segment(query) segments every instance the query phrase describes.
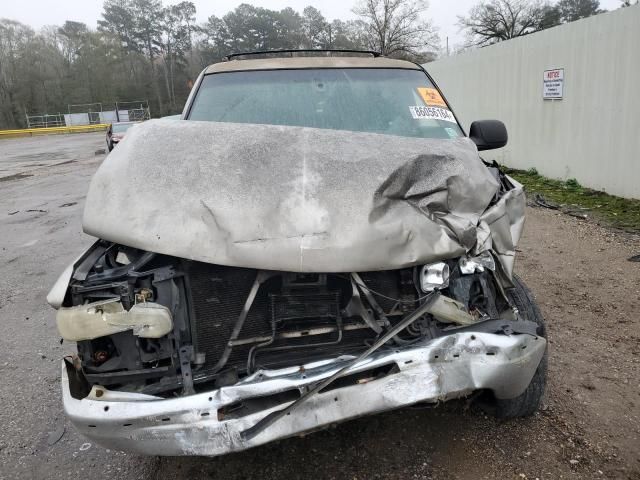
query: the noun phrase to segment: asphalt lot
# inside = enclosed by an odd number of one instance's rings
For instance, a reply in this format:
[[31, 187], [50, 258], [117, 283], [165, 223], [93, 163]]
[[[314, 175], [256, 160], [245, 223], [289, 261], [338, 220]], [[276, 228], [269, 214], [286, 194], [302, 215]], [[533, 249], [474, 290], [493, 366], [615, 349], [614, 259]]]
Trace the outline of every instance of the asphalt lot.
[[0, 479], [89, 478], [93, 479], [146, 478], [334, 478], [514, 479], [601, 478], [640, 479], [640, 264], [626, 261], [631, 256], [640, 253], [640, 239], [548, 210], [530, 209], [516, 269], [536, 294], [550, 329], [550, 374], [547, 398], [543, 410], [532, 418], [500, 422], [459, 401], [434, 408], [413, 408], [352, 421], [328, 430], [215, 459], [141, 457], [103, 449], [81, 437], [64, 418], [60, 399], [59, 374], [61, 356], [73, 352], [73, 345], [59, 343], [53, 312], [44, 298], [60, 272], [93, 240], [81, 230], [82, 208], [91, 175], [104, 159], [104, 134], [70, 135], [0, 140], [0, 425]]

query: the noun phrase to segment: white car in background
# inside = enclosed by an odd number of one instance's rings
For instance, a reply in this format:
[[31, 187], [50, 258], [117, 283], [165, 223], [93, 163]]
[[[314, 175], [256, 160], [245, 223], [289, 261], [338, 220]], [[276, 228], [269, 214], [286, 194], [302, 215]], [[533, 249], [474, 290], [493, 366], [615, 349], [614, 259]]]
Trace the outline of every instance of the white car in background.
[[106, 139], [107, 147], [109, 152], [113, 150], [113, 149], [119, 142], [123, 140], [128, 129], [134, 125], [141, 122], [118, 122], [110, 124], [107, 130], [106, 135]]

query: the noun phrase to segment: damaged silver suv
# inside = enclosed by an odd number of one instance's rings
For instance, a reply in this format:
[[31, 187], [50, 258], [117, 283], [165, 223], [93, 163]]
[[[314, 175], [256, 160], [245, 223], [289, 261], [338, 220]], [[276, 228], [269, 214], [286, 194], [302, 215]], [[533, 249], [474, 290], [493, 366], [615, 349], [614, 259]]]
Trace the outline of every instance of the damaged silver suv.
[[523, 229], [525, 202], [522, 186], [479, 157], [478, 151], [506, 145], [506, 130], [500, 121], [473, 122], [467, 137], [437, 86], [422, 66], [369, 53], [324, 52], [287, 52], [233, 56], [206, 69], [197, 80], [180, 120], [152, 120], [131, 129], [126, 141], [107, 157], [91, 181], [84, 213], [83, 230], [99, 240], [66, 269], [48, 296], [62, 338], [77, 343], [77, 353], [61, 363], [64, 411], [83, 434], [106, 447], [153, 455], [220, 455], [313, 430], [353, 418], [423, 402], [437, 402], [475, 394], [499, 417], [531, 415], [538, 407], [546, 380], [546, 346], [544, 322], [526, 287], [513, 274], [515, 248]]

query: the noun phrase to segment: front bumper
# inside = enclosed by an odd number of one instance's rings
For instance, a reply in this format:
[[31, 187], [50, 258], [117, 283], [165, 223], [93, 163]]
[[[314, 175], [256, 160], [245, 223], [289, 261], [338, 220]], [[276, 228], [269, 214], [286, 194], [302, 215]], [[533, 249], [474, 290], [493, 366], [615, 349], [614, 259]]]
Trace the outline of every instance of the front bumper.
[[[348, 375], [395, 364], [394, 372], [378, 379], [327, 390], [310, 398], [295, 410], [249, 440], [243, 440], [239, 434], [270, 413], [286, 407], [292, 400], [277, 404], [268, 400], [286, 392], [301, 392], [333, 374], [352, 357], [339, 358], [286, 369], [259, 371], [234, 385], [184, 397], [167, 399], [146, 395], [102, 390], [98, 399], [95, 386], [89, 396], [80, 400], [72, 397], [66, 367], [63, 361], [62, 380], [64, 408], [67, 415], [82, 434], [105, 447], [150, 455], [195, 455], [214, 456], [242, 450], [365, 415], [398, 408], [421, 402], [436, 402], [464, 396], [478, 389], [492, 390], [497, 398], [515, 398], [523, 392], [530, 382], [546, 350], [546, 339], [525, 334], [511, 335], [467, 332], [453, 334], [408, 347], [380, 350], [348, 371]], [[220, 414], [220, 409], [252, 399], [265, 399], [264, 408], [254, 408], [244, 416]]]

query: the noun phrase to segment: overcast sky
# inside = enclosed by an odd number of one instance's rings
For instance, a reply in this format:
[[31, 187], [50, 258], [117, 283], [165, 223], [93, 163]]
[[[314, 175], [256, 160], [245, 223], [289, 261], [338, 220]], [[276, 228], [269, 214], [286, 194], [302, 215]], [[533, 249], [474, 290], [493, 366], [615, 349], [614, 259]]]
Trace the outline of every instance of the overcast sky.
[[[103, 0], [0, 0], [0, 17], [13, 19], [37, 28], [46, 25], [61, 25], [66, 20], [82, 21], [94, 29], [102, 10]], [[300, 12], [308, 5], [312, 5], [319, 9], [330, 21], [336, 18], [347, 19], [355, 17], [350, 11], [357, 0], [246, 0], [242, 1], [232, 0], [192, 0], [197, 7], [197, 22], [203, 22], [211, 15], [221, 16], [243, 3], [250, 3], [254, 5], [278, 10], [289, 6]], [[430, 0], [426, 17], [431, 19], [439, 30], [443, 47], [448, 36], [452, 47], [463, 42], [464, 36], [460, 33], [456, 24], [458, 15], [464, 15], [479, 0]], [[601, 8], [612, 9], [617, 8], [620, 4], [620, 0], [600, 0]], [[164, 4], [178, 3], [180, 0], [164, 0]]]

